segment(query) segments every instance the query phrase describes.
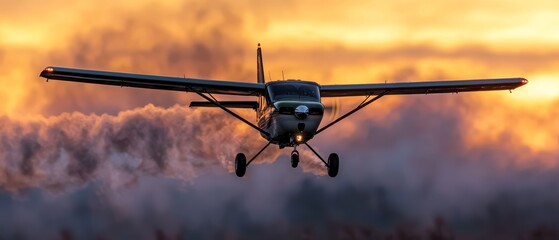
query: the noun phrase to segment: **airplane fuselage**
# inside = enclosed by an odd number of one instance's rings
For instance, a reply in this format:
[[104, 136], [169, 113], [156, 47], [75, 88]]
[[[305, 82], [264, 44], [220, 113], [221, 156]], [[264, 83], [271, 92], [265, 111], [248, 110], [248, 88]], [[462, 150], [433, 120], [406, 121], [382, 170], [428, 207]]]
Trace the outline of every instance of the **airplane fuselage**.
[[297, 80], [287, 80], [283, 81], [267, 82], [265, 94], [259, 96], [257, 114], [258, 126], [270, 134], [268, 135], [261, 134], [264, 138], [274, 144], [278, 144], [280, 148], [296, 146], [312, 139], [319, 126], [323, 116], [324, 111], [324, 107], [320, 100], [320, 92], [319, 85], [313, 82]]

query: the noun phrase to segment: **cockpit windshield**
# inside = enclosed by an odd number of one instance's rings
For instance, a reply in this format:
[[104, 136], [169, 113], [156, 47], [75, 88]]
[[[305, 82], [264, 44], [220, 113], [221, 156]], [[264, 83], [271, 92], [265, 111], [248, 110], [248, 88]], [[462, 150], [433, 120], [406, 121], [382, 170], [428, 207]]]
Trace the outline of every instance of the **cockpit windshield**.
[[315, 101], [320, 102], [320, 97], [319, 88], [316, 84], [305, 82], [295, 82], [279, 82], [272, 84], [268, 85], [270, 96], [272, 101], [287, 100], [298, 100]]

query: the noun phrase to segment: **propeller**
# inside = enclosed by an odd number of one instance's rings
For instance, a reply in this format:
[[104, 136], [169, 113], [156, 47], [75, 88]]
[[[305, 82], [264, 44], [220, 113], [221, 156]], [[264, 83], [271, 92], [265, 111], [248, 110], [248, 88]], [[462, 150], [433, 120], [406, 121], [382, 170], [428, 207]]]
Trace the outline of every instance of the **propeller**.
[[329, 112], [329, 117], [330, 121], [332, 121], [338, 118], [340, 114], [341, 110], [341, 107], [339, 98], [330, 98], [330, 100], [326, 103], [323, 105], [325, 106], [324, 110], [327, 112]]

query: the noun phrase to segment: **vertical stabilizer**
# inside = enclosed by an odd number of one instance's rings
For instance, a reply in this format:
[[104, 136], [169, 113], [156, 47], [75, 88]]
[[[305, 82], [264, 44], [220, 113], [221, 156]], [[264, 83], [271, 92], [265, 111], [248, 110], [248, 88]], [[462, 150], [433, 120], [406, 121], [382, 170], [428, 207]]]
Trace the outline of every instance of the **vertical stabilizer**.
[[264, 73], [262, 57], [262, 53], [260, 45], [260, 43], [258, 43], [257, 56], [257, 83], [265, 83]]

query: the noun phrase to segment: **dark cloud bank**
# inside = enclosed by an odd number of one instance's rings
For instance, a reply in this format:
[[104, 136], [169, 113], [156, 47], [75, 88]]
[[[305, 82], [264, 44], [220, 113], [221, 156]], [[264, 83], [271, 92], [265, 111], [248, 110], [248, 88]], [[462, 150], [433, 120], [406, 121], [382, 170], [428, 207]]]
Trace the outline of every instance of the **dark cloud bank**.
[[[524, 149], [507, 149], [508, 144], [465, 149], [462, 136], [460, 116], [426, 105], [433, 101], [453, 101], [457, 104], [465, 104], [463, 99], [432, 96], [427, 99], [407, 102], [398, 109], [399, 117], [388, 124], [369, 118], [353, 118], [363, 128], [355, 138], [331, 140], [325, 135], [312, 142], [324, 156], [330, 150], [339, 152], [343, 161], [339, 177], [334, 179], [291, 169], [286, 155], [279, 156], [275, 148], [266, 151], [260, 161], [278, 159], [270, 164], [252, 165], [245, 178], [240, 179], [229, 173], [233, 156], [238, 150], [252, 155], [263, 143], [254, 139], [256, 134], [251, 131], [235, 131], [239, 126], [235, 120], [215, 111], [194, 111], [178, 106], [166, 109], [149, 106], [111, 116], [65, 114], [40, 122], [15, 122], [5, 118], [1, 119], [0, 239], [280, 239], [294, 238], [303, 239], [557, 239], [559, 218], [559, 196], [557, 168], [508, 166], [501, 163], [511, 161]], [[314, 172], [318, 164], [306, 164], [303, 170]], [[556, 154], [546, 154], [533, 158], [555, 158]], [[303, 161], [316, 161], [307, 155]]]

